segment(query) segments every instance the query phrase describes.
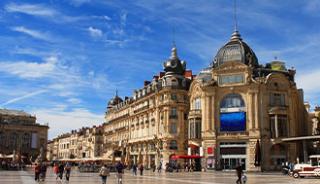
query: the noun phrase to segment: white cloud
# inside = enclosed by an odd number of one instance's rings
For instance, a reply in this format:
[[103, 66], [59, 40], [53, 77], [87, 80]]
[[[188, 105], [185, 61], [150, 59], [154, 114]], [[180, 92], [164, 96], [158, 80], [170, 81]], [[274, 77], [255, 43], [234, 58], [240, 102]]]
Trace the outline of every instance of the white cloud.
[[91, 112], [88, 110], [83, 108], [73, 109], [70, 111], [62, 110], [59, 106], [58, 108], [48, 109], [36, 109], [32, 111], [32, 114], [35, 114], [39, 123], [49, 123], [49, 139], [51, 139], [60, 134], [68, 132], [74, 129], [78, 129], [82, 127], [86, 127], [96, 125], [102, 124], [104, 121], [103, 114], [98, 114]]
[[89, 19], [89, 17], [83, 16], [69, 16], [62, 13], [58, 11], [57, 10], [42, 4], [22, 4], [10, 3], [5, 6], [5, 8], [6, 12], [13, 13], [21, 13], [30, 15], [49, 19], [51, 21], [58, 23], [63, 23], [72, 22]]
[[53, 57], [49, 57], [48, 59], [47, 57], [44, 63], [30, 62], [23, 61], [13, 62], [0, 62], [1, 66], [0, 68], [0, 72], [7, 73], [18, 76], [18, 77], [22, 78], [26, 78], [30, 79], [34, 78], [38, 78], [50, 75], [52, 73], [53, 73], [56, 67], [55, 65], [57, 61], [57, 58]]
[[75, 6], [80, 6], [86, 3], [90, 3], [92, 1], [90, 0], [70, 0], [70, 3]]
[[101, 37], [103, 34], [102, 30], [101, 30], [97, 28], [91, 27], [91, 26], [87, 29], [89, 33], [92, 37]]
[[308, 71], [307, 73], [302, 73], [298, 75], [296, 80], [299, 88], [303, 88], [305, 92], [310, 93], [316, 93], [314, 92], [320, 93], [320, 83], [318, 82], [314, 82], [318, 79], [319, 79], [320, 74], [320, 70], [316, 70], [312, 71]]
[[57, 13], [56, 11], [45, 6], [40, 4], [21, 4], [11, 3], [5, 6], [5, 10], [8, 12], [15, 12], [27, 14], [35, 16], [50, 17], [52, 17], [56, 15]]
[[68, 98], [70, 99], [66, 100], [72, 104], [80, 104], [81, 102], [81, 100], [77, 98]]
[[47, 92], [47, 90], [45, 89], [40, 89], [42, 90], [33, 91], [35, 92], [28, 93], [22, 96], [14, 98], [5, 102], [1, 104], [0, 103], [0, 107], [1, 107], [17, 102], [21, 100], [23, 100], [31, 97], [36, 96], [43, 93]]
[[50, 36], [48, 35], [50, 34], [44, 33], [39, 31], [26, 28], [22, 26], [18, 26], [20, 27], [13, 27], [12, 30], [26, 34], [34, 38], [47, 41], [51, 41], [52, 40]]

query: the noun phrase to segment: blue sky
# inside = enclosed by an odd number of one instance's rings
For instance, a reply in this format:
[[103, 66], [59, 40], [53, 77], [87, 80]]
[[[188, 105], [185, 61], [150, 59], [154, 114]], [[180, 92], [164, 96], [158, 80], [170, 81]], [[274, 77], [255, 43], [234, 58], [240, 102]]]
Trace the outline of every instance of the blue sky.
[[[72, 0], [24, 1], [1, 0], [0, 5], [0, 108], [19, 109], [36, 115], [39, 123], [50, 123], [49, 138], [70, 130], [102, 123], [107, 102], [114, 94], [117, 88], [121, 96], [131, 96], [133, 90], [142, 87], [144, 80], [149, 80], [162, 69], [162, 63], [169, 57], [173, 39], [175, 40], [180, 58], [187, 61], [187, 67], [197, 73], [203, 68], [209, 65], [219, 48], [228, 41], [233, 30], [233, 0], [166, 0], [160, 1], [152, 0], [118, 1]], [[238, 27], [243, 38], [255, 52], [261, 64], [271, 61], [275, 56], [286, 63], [288, 68], [294, 67], [297, 71], [296, 79], [298, 87], [304, 89], [305, 99], [313, 105], [320, 104], [320, 69], [320, 1], [314, 0], [297, 1], [287, 0], [274, 0], [244, 1], [238, 0]]]

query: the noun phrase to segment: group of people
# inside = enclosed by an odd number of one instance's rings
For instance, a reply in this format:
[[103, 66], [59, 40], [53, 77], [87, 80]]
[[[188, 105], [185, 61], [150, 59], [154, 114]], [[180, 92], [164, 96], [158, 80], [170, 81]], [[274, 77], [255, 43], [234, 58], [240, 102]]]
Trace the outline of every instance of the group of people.
[[64, 164], [62, 163], [54, 163], [53, 170], [56, 176], [56, 180], [58, 180], [62, 182], [63, 180], [63, 176], [65, 173], [65, 180], [68, 182], [70, 178], [71, 168], [71, 164], [69, 163]]
[[[118, 184], [122, 184], [123, 182], [123, 176], [125, 167], [123, 163], [120, 160], [115, 166], [116, 171], [117, 183]], [[100, 176], [102, 181], [102, 184], [106, 184], [107, 180], [107, 177], [110, 176], [110, 170], [107, 165], [103, 165], [100, 170], [99, 173]]]
[[43, 181], [45, 180], [47, 168], [46, 164], [42, 163], [43, 164], [36, 164], [34, 168], [35, 174], [35, 181], [39, 181], [37, 182]]

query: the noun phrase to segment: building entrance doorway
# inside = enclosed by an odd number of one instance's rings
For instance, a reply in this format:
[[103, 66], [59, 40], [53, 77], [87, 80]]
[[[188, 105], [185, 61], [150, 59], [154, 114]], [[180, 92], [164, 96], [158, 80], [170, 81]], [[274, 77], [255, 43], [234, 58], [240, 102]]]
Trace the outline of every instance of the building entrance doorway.
[[222, 158], [221, 161], [222, 165], [222, 169], [225, 170], [232, 170], [236, 168], [239, 163], [241, 165], [243, 170], [247, 169], [246, 168], [246, 159], [244, 158]]
[[237, 167], [235, 166], [241, 165], [243, 170], [246, 170], [246, 145], [247, 147], [246, 142], [221, 142], [220, 145], [220, 156], [221, 154], [220, 160], [220, 164], [221, 162], [220, 168], [224, 170], [233, 170]]

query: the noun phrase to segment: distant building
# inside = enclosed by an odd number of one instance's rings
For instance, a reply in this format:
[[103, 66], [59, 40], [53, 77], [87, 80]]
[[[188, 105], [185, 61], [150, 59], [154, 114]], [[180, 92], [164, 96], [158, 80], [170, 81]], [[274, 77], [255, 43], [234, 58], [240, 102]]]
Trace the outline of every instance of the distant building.
[[[62, 134], [52, 140], [48, 142], [47, 149], [47, 159], [51, 161], [59, 160], [60, 161], [72, 161], [76, 162], [89, 161], [102, 160], [103, 150], [103, 126], [94, 126], [92, 127], [85, 127], [78, 130], [74, 130], [69, 133]], [[106, 160], [108, 159], [103, 159]]]
[[36, 117], [22, 111], [4, 109], [0, 109], [0, 153], [6, 155], [13, 154], [14, 152], [18, 155], [30, 158], [36, 159], [40, 152], [41, 147], [46, 152], [47, 139], [48, 135], [48, 129], [49, 129], [48, 125], [41, 125], [36, 122]]

